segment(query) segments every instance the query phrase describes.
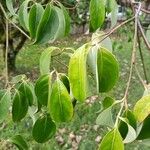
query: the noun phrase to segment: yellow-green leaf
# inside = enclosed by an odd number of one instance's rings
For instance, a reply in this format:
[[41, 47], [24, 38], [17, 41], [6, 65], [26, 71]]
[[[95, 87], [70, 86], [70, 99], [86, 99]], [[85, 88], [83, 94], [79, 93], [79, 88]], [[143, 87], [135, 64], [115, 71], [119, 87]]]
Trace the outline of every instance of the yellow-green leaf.
[[90, 49], [90, 46], [87, 44], [84, 45], [75, 51], [75, 52], [72, 56], [69, 63], [69, 72], [68, 72], [70, 84], [71, 86], [71, 88], [73, 95], [75, 98], [76, 99], [82, 102], [87, 98], [88, 85], [87, 84], [87, 77], [86, 66], [87, 56]]
[[55, 122], [66, 122], [71, 120], [73, 116], [73, 106], [71, 100], [71, 98], [67, 90], [67, 89], [60, 79], [57, 79], [54, 83], [53, 85], [51, 94], [48, 107], [49, 107], [49, 111], [52, 118]]
[[134, 114], [136, 118], [139, 122], [143, 122], [146, 117], [150, 114], [150, 95], [148, 95], [143, 97], [135, 104], [134, 109]]
[[122, 138], [117, 128], [116, 128], [112, 130], [105, 135], [100, 145], [99, 150], [119, 150], [117, 149], [121, 150], [124, 150], [124, 146]]

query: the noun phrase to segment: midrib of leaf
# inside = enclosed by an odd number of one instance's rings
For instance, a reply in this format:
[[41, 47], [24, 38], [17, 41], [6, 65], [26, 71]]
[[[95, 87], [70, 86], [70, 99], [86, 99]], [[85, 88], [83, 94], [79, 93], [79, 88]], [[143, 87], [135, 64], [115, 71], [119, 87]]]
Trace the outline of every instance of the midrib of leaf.
[[[103, 68], [103, 56], [102, 49], [100, 49], [100, 74], [101, 72], [99, 82], [98, 81], [99, 86], [98, 88], [99, 88], [100, 91], [100, 85], [101, 87], [100, 82], [102, 80]], [[99, 73], [99, 72], [98, 71], [98, 73]], [[99, 74], [98, 75], [99, 77]]]
[[46, 131], [46, 125], [48, 116], [47, 118], [47, 115], [44, 123], [44, 134]]
[[63, 108], [61, 100], [60, 96], [61, 97], [60, 93], [61, 95], [61, 91], [62, 93], [60, 86], [60, 82], [59, 84], [57, 80], [57, 84], [58, 96], [59, 99], [60, 111], [63, 116]]
[[111, 146], [111, 150], [114, 150], [114, 145], [116, 134], [116, 130], [118, 129], [114, 129], [113, 139], [112, 142]]

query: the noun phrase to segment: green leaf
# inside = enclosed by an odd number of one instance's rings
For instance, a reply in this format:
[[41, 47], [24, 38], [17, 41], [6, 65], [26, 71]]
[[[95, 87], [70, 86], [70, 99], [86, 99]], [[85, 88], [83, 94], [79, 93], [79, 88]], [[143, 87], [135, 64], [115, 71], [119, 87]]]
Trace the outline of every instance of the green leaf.
[[116, 0], [106, 0], [106, 9], [108, 13], [112, 12], [113, 11], [115, 6], [117, 5]]
[[148, 95], [143, 97], [135, 104], [134, 109], [134, 114], [136, 118], [139, 122], [143, 122], [146, 117], [150, 114], [150, 95]]
[[111, 106], [115, 103], [115, 100], [113, 98], [109, 97], [105, 97], [105, 98], [102, 103], [102, 108], [105, 109]]
[[7, 8], [12, 15], [16, 15], [15, 12], [14, 8], [13, 7], [13, 0], [6, 0], [6, 4]]
[[30, 34], [31, 38], [35, 38], [36, 36], [37, 28], [42, 17], [44, 12], [44, 9], [41, 4], [37, 3], [33, 5], [30, 10], [29, 15], [29, 26]]
[[148, 41], [150, 42], [150, 32], [149, 28], [150, 30], [150, 26], [149, 24], [148, 29], [146, 32], [146, 36]]
[[40, 57], [40, 71], [41, 75], [43, 75], [49, 73], [50, 71], [51, 56], [51, 53], [55, 50], [59, 48], [55, 47], [48, 47], [47, 49], [43, 51]]
[[3, 122], [6, 118], [9, 112], [9, 110], [11, 102], [11, 94], [9, 90], [1, 90], [0, 93], [0, 122]]
[[117, 128], [116, 128], [112, 130], [105, 135], [100, 145], [99, 150], [118, 150], [119, 147], [119, 150], [124, 150], [124, 146], [121, 135], [120, 134]]
[[[96, 48], [100, 47], [100, 46], [105, 48], [111, 52], [112, 52], [113, 47], [112, 49], [112, 43], [110, 38], [108, 37], [103, 40], [104, 36], [106, 33], [102, 31], [98, 31], [92, 34], [92, 42], [93, 46], [94, 44], [98, 47]], [[101, 41], [102, 40], [104, 41]]]
[[67, 10], [66, 9], [60, 2], [59, 5], [60, 3], [60, 7], [63, 13], [65, 22], [65, 30], [64, 35], [67, 36], [69, 34], [70, 30], [70, 26], [71, 22], [70, 17]]
[[41, 20], [38, 26], [37, 33], [36, 32], [36, 37], [35, 44], [41, 44], [49, 41], [53, 41], [54, 39], [54, 37], [58, 29], [59, 25], [59, 20], [58, 13], [55, 8], [56, 7], [49, 5], [51, 4], [47, 4], [47, 5]]
[[96, 120], [96, 124], [100, 125], [105, 126], [113, 127], [114, 126], [114, 122], [112, 116], [112, 111], [111, 113], [112, 107], [113, 107], [115, 103], [114, 99], [113, 99], [110, 97], [106, 97], [102, 102], [102, 110], [101, 110], [99, 115], [98, 116]]
[[100, 27], [101, 27], [105, 19], [105, 0], [91, 0], [90, 3], [90, 31], [93, 31], [91, 32], [95, 31]]
[[125, 139], [129, 133], [130, 136], [130, 132], [129, 131], [131, 127], [131, 132], [133, 130], [137, 130], [137, 123], [134, 115], [132, 111], [128, 109], [123, 113], [122, 117], [123, 115], [123, 118], [127, 119], [124, 121], [121, 120], [119, 124], [119, 131], [123, 139]]
[[29, 20], [28, 7], [28, 3], [33, 0], [25, 0], [21, 5], [18, 12], [19, 20], [20, 24], [25, 30], [29, 31]]
[[18, 75], [14, 77], [12, 77], [11, 83], [16, 84], [22, 81], [23, 79], [26, 80], [27, 78], [25, 74], [20, 74], [22, 75]]
[[45, 74], [47, 75], [43, 75], [36, 81], [35, 88], [35, 93], [37, 97], [37, 99], [40, 105], [44, 105], [47, 106], [48, 100], [50, 95], [51, 87], [51, 74]]
[[24, 95], [23, 96], [22, 92], [16, 91], [14, 96], [13, 98], [12, 113], [12, 118], [14, 122], [17, 122], [22, 120], [26, 115], [28, 111], [28, 102]]
[[29, 148], [27, 143], [21, 135], [16, 135], [10, 139], [8, 140], [17, 146], [19, 150], [28, 150]]
[[33, 105], [34, 97], [32, 92], [31, 89], [30, 85], [26, 82], [22, 82], [18, 89], [19, 92], [22, 93], [23, 96], [25, 100], [25, 102], [26, 100], [31, 107]]
[[66, 122], [71, 120], [73, 116], [73, 107], [70, 96], [65, 86], [60, 80], [61, 79], [57, 79], [54, 83], [53, 85], [51, 94], [49, 104], [49, 111], [52, 118], [55, 122]]
[[59, 26], [54, 38], [54, 40], [60, 37], [63, 37], [69, 34], [70, 28], [70, 17], [67, 11], [64, 6], [60, 3], [59, 4], [60, 8], [56, 7], [54, 7], [54, 8], [57, 13], [59, 21]]
[[41, 143], [43, 143], [49, 140], [49, 139], [53, 137], [56, 131], [56, 126], [54, 122], [53, 122], [49, 116], [42, 116], [44, 117], [40, 117], [39, 120], [38, 118], [33, 127], [32, 134], [32, 135], [36, 142]]
[[117, 24], [118, 16], [118, 5], [116, 4], [114, 4], [114, 6], [111, 12], [111, 28], [112, 28]]
[[114, 126], [114, 122], [112, 118], [112, 112], [111, 111], [112, 107], [110, 107], [102, 111], [99, 115], [96, 120], [96, 124], [100, 125], [105, 126], [113, 127]]
[[149, 139], [150, 137], [150, 129], [149, 131], [150, 123], [150, 116], [149, 116], [143, 121], [142, 126], [142, 127], [137, 138], [137, 140]]
[[86, 66], [86, 62], [88, 53], [90, 49], [90, 46], [87, 44], [84, 45], [75, 51], [75, 52], [72, 56], [69, 63], [69, 67], [68, 74], [71, 87], [71, 88], [73, 95], [75, 98], [76, 99], [82, 102], [87, 98], [87, 88], [88, 90], [87, 83]]
[[70, 93], [70, 86], [69, 79], [67, 75], [63, 73], [59, 73], [59, 77], [60, 79], [63, 83], [67, 89], [68, 93]]
[[119, 76], [119, 65], [117, 60], [113, 54], [104, 48], [100, 48], [98, 51], [97, 56], [97, 70], [98, 82], [97, 80], [98, 87], [98, 91], [101, 92], [107, 92], [111, 90], [114, 86], [118, 80]]
[[[135, 129], [128, 123], [128, 119], [126, 118], [124, 118], [120, 117], [120, 120], [124, 122], [126, 124], [127, 128], [127, 133], [125, 137], [123, 142], [125, 143], [129, 143], [133, 142], [136, 138], [137, 137]], [[121, 129], [124, 130], [124, 128]]]

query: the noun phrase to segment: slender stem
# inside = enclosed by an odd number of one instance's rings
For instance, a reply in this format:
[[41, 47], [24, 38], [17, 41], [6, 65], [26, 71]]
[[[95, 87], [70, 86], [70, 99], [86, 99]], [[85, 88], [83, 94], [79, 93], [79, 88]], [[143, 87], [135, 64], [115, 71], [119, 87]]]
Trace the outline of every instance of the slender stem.
[[29, 39], [31, 39], [25, 32], [14, 23], [12, 22], [14, 21], [12, 21], [8, 18], [4, 8], [3, 7], [1, 3], [0, 2], [0, 7], [6, 19], [7, 20], [16, 28]]
[[8, 25], [8, 20], [6, 20], [6, 33], [5, 31], [6, 37], [6, 44], [5, 57], [5, 75], [6, 81], [5, 86], [7, 87], [9, 82], [8, 77], [8, 57], [9, 43], [9, 32], [8, 34], [9, 30]]
[[[117, 26], [112, 29], [107, 33], [105, 35], [98, 43], [92, 45], [92, 46], [96, 46], [96, 44], [100, 43], [113, 33], [119, 28], [128, 23], [135, 19], [135, 16], [133, 16], [133, 17], [123, 22]], [[101, 34], [101, 36], [102, 36], [102, 35]], [[96, 36], [96, 38], [97, 38], [97, 37]], [[94, 39], [93, 38], [93, 40], [94, 40]]]
[[146, 85], [142, 78], [137, 68], [136, 63], [135, 65], [135, 70], [138, 76], [139, 80], [140, 80], [142, 85], [143, 85], [144, 89], [149, 89], [147, 87], [147, 83]]
[[141, 42], [139, 37], [139, 33], [138, 31], [138, 36], [137, 41], [138, 39], [138, 44], [140, 55], [141, 60], [144, 74], [147, 85], [148, 83], [148, 79], [145, 66], [144, 59], [141, 47]]
[[137, 11], [135, 15], [135, 29], [134, 36], [133, 47], [131, 59], [131, 63], [129, 76], [128, 80], [127, 85], [124, 96], [124, 103], [126, 110], [128, 107], [128, 103], [127, 98], [128, 94], [131, 81], [133, 71], [133, 67], [135, 63], [136, 55], [137, 40], [138, 26], [138, 16], [140, 11], [141, 5], [141, 3], [139, 3], [139, 6]]
[[141, 33], [143, 39], [149, 51], [150, 51], [150, 44], [146, 37], [146, 36], [143, 29], [139, 20], [138, 21], [138, 26]]

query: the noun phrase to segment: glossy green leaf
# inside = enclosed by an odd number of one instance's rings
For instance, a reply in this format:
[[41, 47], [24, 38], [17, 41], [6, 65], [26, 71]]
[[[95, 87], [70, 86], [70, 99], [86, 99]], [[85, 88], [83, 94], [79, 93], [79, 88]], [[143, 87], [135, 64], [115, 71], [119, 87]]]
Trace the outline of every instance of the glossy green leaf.
[[50, 71], [51, 56], [51, 53], [55, 50], [59, 48], [55, 47], [48, 47], [47, 49], [43, 51], [40, 57], [40, 71], [41, 75], [43, 75], [49, 73]]
[[91, 0], [90, 3], [90, 31], [93, 31], [91, 32], [95, 31], [100, 27], [101, 27], [105, 19], [105, 0]]
[[70, 86], [69, 79], [67, 75], [63, 73], [59, 73], [59, 77], [60, 79], [63, 83], [67, 89], [68, 93], [70, 93]]
[[58, 13], [55, 8], [56, 7], [49, 5], [51, 4], [47, 4], [47, 5], [44, 12], [43, 16], [39, 24], [37, 31], [35, 44], [40, 44], [50, 41], [54, 40], [54, 37], [58, 29], [59, 25], [59, 20]]
[[118, 150], [119, 147], [119, 150], [124, 150], [124, 146], [122, 138], [117, 128], [116, 128], [112, 130], [105, 135], [100, 145], [99, 150]]
[[14, 96], [13, 98], [12, 113], [12, 118], [14, 122], [17, 122], [22, 120], [26, 115], [28, 111], [28, 102], [24, 95], [20, 92], [18, 91], [16, 91]]
[[113, 54], [104, 48], [100, 48], [98, 51], [97, 56], [97, 70], [98, 82], [97, 80], [98, 84], [98, 91], [101, 92], [107, 92], [111, 90], [114, 86], [118, 80], [119, 76], [119, 65], [117, 60]]
[[143, 97], [135, 104], [134, 109], [134, 113], [136, 118], [139, 122], [143, 122], [146, 117], [150, 114], [150, 95], [148, 95]]
[[25, 100], [26, 98], [26, 100], [31, 107], [33, 105], [34, 97], [33, 93], [32, 93], [30, 85], [29, 86], [27, 82], [22, 82], [18, 89], [19, 92], [22, 93], [23, 96]]
[[4, 90], [0, 91], [0, 122], [4, 121], [6, 118], [9, 112], [9, 110], [11, 102], [11, 94], [9, 90]]
[[55, 122], [66, 122], [71, 120], [73, 116], [73, 106], [71, 100], [71, 98], [67, 90], [67, 89], [60, 79], [57, 79], [54, 83], [53, 85], [51, 94], [49, 104], [49, 111], [52, 118]]
[[76, 99], [82, 102], [87, 98], [87, 94], [88, 88], [87, 83], [86, 66], [86, 62], [88, 53], [90, 49], [90, 46], [87, 44], [84, 45], [75, 51], [75, 52], [72, 56], [69, 63], [69, 67], [68, 74], [71, 87], [71, 88], [73, 95], [75, 98]]
[[38, 118], [33, 127], [32, 134], [32, 135], [36, 142], [41, 143], [43, 143], [49, 140], [49, 139], [53, 137], [56, 131], [56, 126], [54, 122], [53, 122], [49, 116], [42, 116], [44, 117], [40, 117], [39, 120]]
[[25, 0], [21, 5], [18, 12], [19, 20], [20, 25], [26, 30], [29, 31], [29, 20], [28, 7], [28, 3], [33, 0]]
[[51, 74], [45, 74], [47, 75], [43, 75], [36, 81], [35, 88], [35, 93], [37, 97], [37, 99], [40, 105], [44, 105], [47, 106], [48, 100], [50, 95], [51, 87]]
[[[130, 143], [134, 141], [136, 139], [137, 135], [135, 129], [128, 123], [128, 119], [126, 118], [124, 118], [120, 117], [120, 120], [124, 122], [126, 124], [127, 128], [127, 133], [125, 137], [123, 142], [126, 143]], [[124, 128], [121, 129], [124, 130]]]
[[[137, 130], [137, 123], [134, 115], [132, 111], [131, 110], [127, 110], [123, 113], [122, 117], [126, 119], [125, 121], [120, 120], [122, 121], [120, 121], [118, 127], [119, 125], [119, 131], [123, 139], [124, 139], [128, 136], [126, 135], [130, 135], [130, 133], [133, 129], [134, 130], [136, 130], [132, 132], [135, 134], [134, 132]], [[128, 131], [130, 130], [130, 132]]]
[[12, 15], [16, 15], [15, 12], [14, 8], [13, 7], [13, 0], [6, 0], [6, 4], [7, 8]]
[[28, 150], [29, 148], [29, 147], [27, 143], [24, 138], [20, 135], [16, 135], [10, 139], [8, 140], [11, 142], [16, 145], [19, 150]]
[[36, 36], [37, 28], [42, 17], [44, 12], [44, 9], [41, 4], [37, 3], [33, 5], [30, 10], [29, 15], [29, 29], [31, 38], [35, 38]]
[[150, 116], [149, 116], [143, 121], [142, 126], [142, 127], [137, 138], [137, 140], [149, 139], [150, 137], [150, 129], [149, 131], [150, 125]]

